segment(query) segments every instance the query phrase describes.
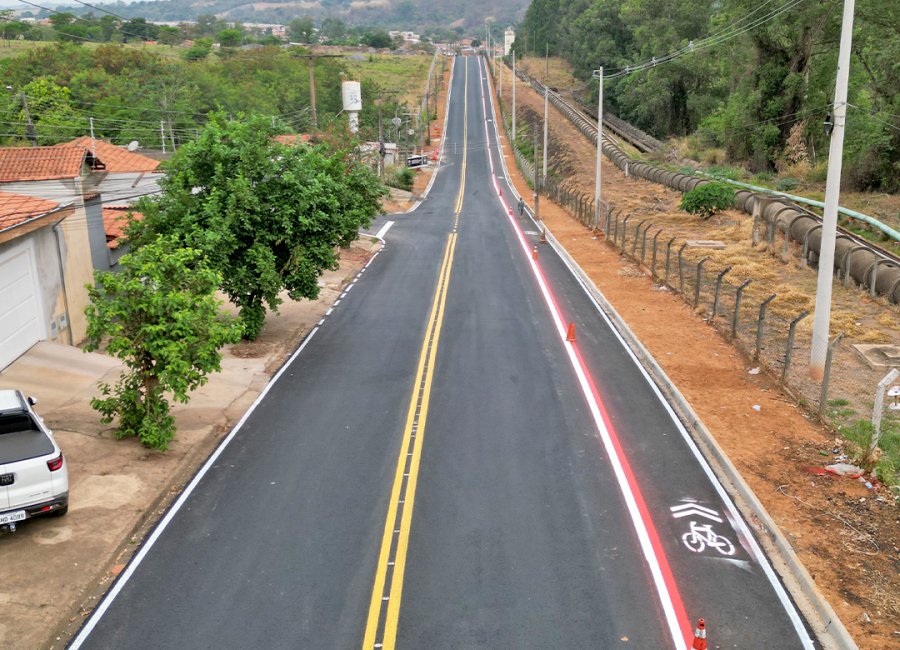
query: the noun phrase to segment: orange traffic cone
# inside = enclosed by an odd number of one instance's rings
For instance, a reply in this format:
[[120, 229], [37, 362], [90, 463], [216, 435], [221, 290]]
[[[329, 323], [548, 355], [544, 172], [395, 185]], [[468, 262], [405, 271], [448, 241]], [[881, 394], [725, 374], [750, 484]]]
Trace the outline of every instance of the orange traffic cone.
[[439, 157], [439, 152], [438, 150], [434, 150], [432, 153], [431, 158], [432, 161], [437, 161]]
[[707, 632], [705, 626], [705, 622], [703, 618], [698, 618], [697, 626], [694, 631], [694, 639], [691, 648], [694, 650], [707, 650]]
[[533, 248], [532, 253], [532, 257], [534, 260], [538, 260], [538, 249], [537, 245], [534, 245]]
[[511, 217], [513, 215], [513, 211], [512, 208], [510, 208], [508, 209], [508, 213]]
[[574, 323], [570, 323], [569, 326], [566, 339], [567, 342], [575, 342], [576, 340], [575, 328]]

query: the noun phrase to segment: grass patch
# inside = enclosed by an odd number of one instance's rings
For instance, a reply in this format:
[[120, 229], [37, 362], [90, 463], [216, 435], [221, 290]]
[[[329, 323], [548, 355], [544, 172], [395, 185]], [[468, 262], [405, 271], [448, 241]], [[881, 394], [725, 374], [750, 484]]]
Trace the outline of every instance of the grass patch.
[[[896, 496], [900, 481], [900, 416], [886, 409], [881, 424], [881, 434], [875, 459], [865, 468], [874, 472], [877, 478], [892, 489]], [[827, 415], [836, 426], [837, 431], [850, 443], [849, 456], [851, 461], [858, 463], [863, 462], [873, 435], [874, 429], [871, 420], [857, 417], [856, 411], [845, 407], [850, 401], [843, 399], [837, 399], [828, 401], [829, 409]]]
[[[398, 101], [413, 105], [419, 101], [428, 73], [432, 58], [432, 55], [405, 55], [379, 54], [366, 54], [364, 59], [358, 60], [348, 56], [342, 59], [352, 77], [369, 80], [385, 90], [399, 90]], [[440, 60], [436, 65], [436, 75], [440, 75]]]

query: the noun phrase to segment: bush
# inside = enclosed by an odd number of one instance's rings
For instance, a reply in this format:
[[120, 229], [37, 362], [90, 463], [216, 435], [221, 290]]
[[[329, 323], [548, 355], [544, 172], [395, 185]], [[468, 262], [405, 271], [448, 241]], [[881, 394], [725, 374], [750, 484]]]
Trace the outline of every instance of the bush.
[[784, 192], [789, 192], [795, 189], [798, 185], [799, 181], [795, 178], [788, 177], [779, 179], [776, 184], [776, 190]]
[[385, 184], [391, 187], [407, 191], [412, 191], [414, 183], [414, 172], [409, 167], [395, 167], [387, 170], [385, 177]]
[[691, 214], [699, 215], [702, 219], [708, 219], [719, 212], [732, 206], [734, 193], [731, 187], [722, 183], [708, 183], [699, 186], [683, 195], [680, 204], [680, 208]]

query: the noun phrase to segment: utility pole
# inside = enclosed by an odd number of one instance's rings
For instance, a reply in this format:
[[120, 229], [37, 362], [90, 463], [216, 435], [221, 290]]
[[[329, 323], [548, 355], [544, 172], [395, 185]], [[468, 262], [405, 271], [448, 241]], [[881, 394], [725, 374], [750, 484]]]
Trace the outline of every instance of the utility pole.
[[592, 77], [598, 80], [598, 108], [597, 131], [597, 148], [596, 161], [595, 184], [595, 227], [598, 227], [600, 223], [601, 207], [601, 172], [602, 150], [602, 133], [603, 111], [603, 66], [593, 72]]
[[547, 175], [548, 128], [548, 99], [549, 89], [548, 85], [549, 69], [549, 44], [546, 45], [545, 64], [544, 89], [544, 113], [543, 126], [542, 175], [544, 181]]
[[812, 378], [820, 380], [824, 377], [824, 369], [829, 340], [829, 332], [835, 244], [836, 240], [837, 212], [840, 190], [843, 145], [847, 107], [848, 84], [855, 0], [844, 0], [843, 12], [833, 113], [833, 130], [830, 137], [830, 144], [820, 250], [818, 265], [817, 285], [809, 373]]
[[32, 146], [38, 146], [38, 141], [37, 136], [33, 122], [30, 113], [27, 101], [27, 95], [23, 90], [20, 94], [26, 125], [25, 126], [26, 138], [30, 141]]
[[160, 122], [160, 132], [162, 147], [162, 153], [165, 154], [166, 152], [165, 124], [166, 123], [162, 119]]
[[513, 50], [512, 57], [512, 69], [513, 73], [512, 78], [512, 139], [514, 143], [516, 139], [516, 83], [517, 79], [516, 72], [516, 52]]
[[90, 128], [91, 146], [91, 153], [92, 157], [96, 157], [95, 144], [94, 121], [92, 116], [89, 119]]
[[309, 68], [310, 104], [310, 116], [312, 128], [318, 129], [317, 108], [316, 96], [315, 73], [315, 60], [321, 58], [338, 58], [344, 56], [340, 54], [294, 54], [298, 58], [303, 58], [307, 59]]
[[539, 195], [540, 181], [537, 173], [538, 133], [536, 124], [533, 128], [533, 151], [534, 187], [534, 191], [533, 195], [534, 201], [534, 216], [535, 220], [540, 220], [539, 203]]

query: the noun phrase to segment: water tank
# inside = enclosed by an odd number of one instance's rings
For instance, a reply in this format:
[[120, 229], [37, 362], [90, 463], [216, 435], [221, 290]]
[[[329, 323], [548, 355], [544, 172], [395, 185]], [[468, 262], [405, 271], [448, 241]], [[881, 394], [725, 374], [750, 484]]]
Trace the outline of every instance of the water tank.
[[358, 112], [362, 110], [362, 103], [360, 82], [356, 81], [344, 81], [342, 84], [342, 94], [343, 110], [349, 112]]

